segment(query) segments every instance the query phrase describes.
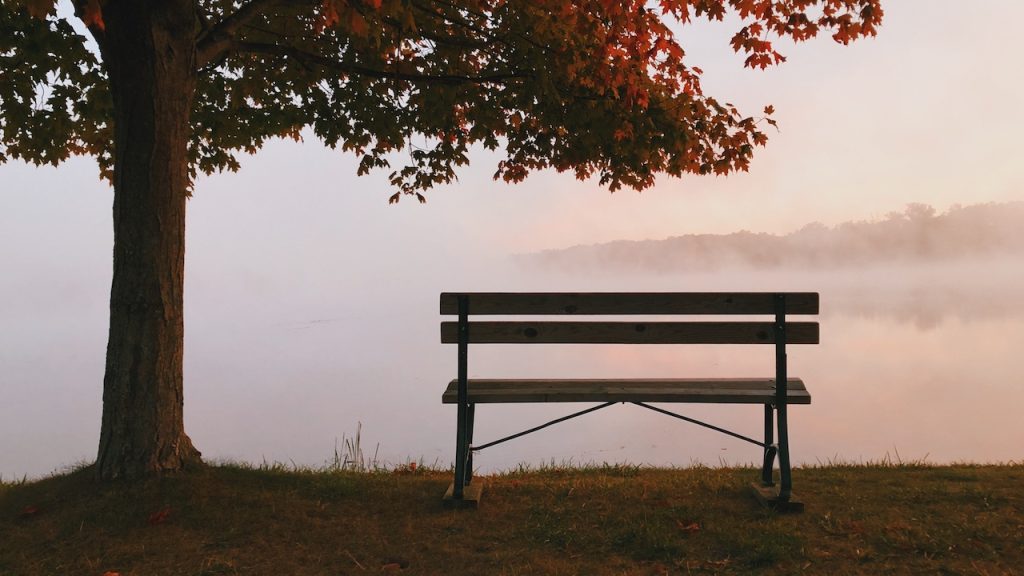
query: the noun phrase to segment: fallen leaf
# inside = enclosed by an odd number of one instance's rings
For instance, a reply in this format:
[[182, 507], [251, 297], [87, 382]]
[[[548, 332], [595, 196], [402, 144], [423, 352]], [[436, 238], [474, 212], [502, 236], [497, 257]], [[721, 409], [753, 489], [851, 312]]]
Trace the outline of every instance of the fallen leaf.
[[170, 515], [171, 511], [170, 507], [164, 507], [164, 508], [151, 514], [147, 520], [150, 525], [157, 525], [162, 523], [166, 521]]
[[37, 515], [40, 511], [37, 506], [30, 505], [24, 507], [19, 514], [19, 518], [26, 518]]
[[676, 522], [679, 529], [685, 532], [690, 533], [694, 533], [700, 531], [700, 526], [698, 523], [694, 522], [687, 524], [677, 520]]
[[384, 571], [397, 571], [404, 570], [408, 568], [410, 564], [407, 560], [403, 559], [395, 559], [393, 558], [388, 560], [382, 565], [381, 570]]
[[120, 576], [120, 574], [119, 572], [111, 571], [106, 571], [108, 572], [104, 572], [102, 576]]

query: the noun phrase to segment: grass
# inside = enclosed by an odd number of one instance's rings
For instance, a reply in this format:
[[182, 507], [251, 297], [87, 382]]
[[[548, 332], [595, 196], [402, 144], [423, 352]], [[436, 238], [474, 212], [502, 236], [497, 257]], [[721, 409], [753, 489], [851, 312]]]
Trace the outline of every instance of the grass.
[[522, 468], [481, 479], [486, 487], [478, 510], [446, 510], [439, 499], [450, 480], [449, 473], [410, 464], [389, 470], [350, 471], [337, 466], [318, 471], [267, 465], [259, 467], [220, 465], [136, 483], [96, 484], [88, 467], [43, 480], [0, 484], [0, 574], [165, 575], [333, 575], [373, 573], [518, 575], [523, 574], [975, 574], [1018, 574], [1024, 567], [1024, 464], [931, 466], [885, 462], [869, 465], [829, 464], [795, 470], [794, 482], [807, 511], [798, 515], [777, 515], [758, 507], [747, 486], [758, 472], [742, 468], [653, 469], [622, 465]]

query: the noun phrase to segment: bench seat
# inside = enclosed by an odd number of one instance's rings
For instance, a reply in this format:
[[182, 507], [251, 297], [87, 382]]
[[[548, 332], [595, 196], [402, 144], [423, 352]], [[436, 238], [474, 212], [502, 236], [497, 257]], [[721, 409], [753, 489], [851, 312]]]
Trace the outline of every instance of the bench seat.
[[[477, 403], [600, 402], [665, 402], [763, 404], [775, 402], [775, 380], [768, 378], [742, 378], [738, 379], [468, 379], [468, 402]], [[787, 404], [811, 404], [811, 396], [800, 378], [787, 378]], [[458, 379], [450, 381], [442, 397], [443, 404], [458, 403]]]

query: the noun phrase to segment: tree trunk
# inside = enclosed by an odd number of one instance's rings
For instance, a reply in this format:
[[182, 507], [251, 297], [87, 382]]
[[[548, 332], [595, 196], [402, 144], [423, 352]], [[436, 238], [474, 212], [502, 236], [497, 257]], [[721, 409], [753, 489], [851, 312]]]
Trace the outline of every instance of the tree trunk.
[[186, 198], [189, 182], [187, 149], [190, 132], [190, 112], [196, 84], [196, 18], [194, 0], [111, 0], [102, 4], [104, 31], [96, 34], [112, 91], [114, 110], [114, 242], [109, 334], [103, 396], [103, 412], [96, 471], [100, 479], [132, 478], [185, 468], [200, 463], [200, 455], [183, 429], [183, 300]]

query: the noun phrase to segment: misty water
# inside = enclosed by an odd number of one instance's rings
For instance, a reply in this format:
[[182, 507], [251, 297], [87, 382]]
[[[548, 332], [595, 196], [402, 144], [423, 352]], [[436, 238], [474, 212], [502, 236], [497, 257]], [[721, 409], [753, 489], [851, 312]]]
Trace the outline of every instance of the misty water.
[[[351, 438], [361, 422], [363, 453], [385, 465], [416, 460], [447, 467], [454, 451], [454, 406], [440, 404], [441, 391], [455, 372], [455, 346], [439, 344], [438, 294], [443, 290], [622, 291], [804, 290], [821, 292], [821, 345], [790, 347], [790, 373], [806, 381], [814, 403], [791, 408], [791, 444], [794, 463], [878, 461], [884, 459], [938, 463], [1021, 461], [1024, 442], [1024, 391], [1019, 362], [1024, 336], [1024, 268], [1017, 254], [956, 263], [881, 266], [815, 271], [731, 269], [688, 274], [543, 271], [522, 258], [483, 256], [439, 266], [436, 262], [394, 270], [383, 263], [363, 262], [365, 277], [344, 287], [296, 283], [275, 286], [256, 275], [228, 274], [216, 278], [200, 272], [190, 276], [186, 344], [186, 428], [207, 459], [319, 466], [330, 460], [343, 438]], [[1, 407], [0, 474], [4, 478], [42, 475], [93, 458], [98, 431], [105, 331], [104, 302], [79, 300], [72, 286], [63, 295], [69, 308], [33, 309], [9, 321], [24, 328], [3, 341], [4, 401]], [[482, 452], [475, 461], [484, 473], [524, 464], [625, 462], [663, 466], [743, 464], [759, 460], [758, 447], [636, 407], [619, 405]], [[471, 347], [469, 375], [501, 377], [617, 377], [764, 376], [772, 373], [773, 351], [767, 346], [478, 346]], [[477, 412], [477, 443], [503, 436], [585, 407], [577, 404], [482, 405]], [[675, 405], [666, 407], [756, 437], [761, 431], [761, 409], [756, 406]]]

